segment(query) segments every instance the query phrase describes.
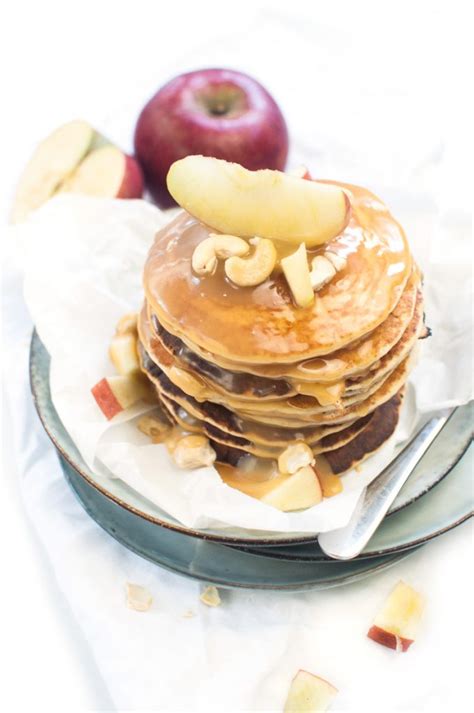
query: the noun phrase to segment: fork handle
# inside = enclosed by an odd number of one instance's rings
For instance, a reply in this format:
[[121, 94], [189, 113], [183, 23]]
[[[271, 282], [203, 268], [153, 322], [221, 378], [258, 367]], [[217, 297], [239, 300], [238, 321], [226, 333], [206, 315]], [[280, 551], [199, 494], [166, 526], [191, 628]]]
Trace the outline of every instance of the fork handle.
[[349, 560], [359, 555], [378, 527], [402, 487], [422, 457], [444, 426], [455, 410], [451, 409], [445, 413], [432, 418], [423, 426], [413, 439], [366, 489], [357, 508], [348, 524], [343, 528], [323, 534], [319, 537], [319, 545], [326, 554], [334, 559]]

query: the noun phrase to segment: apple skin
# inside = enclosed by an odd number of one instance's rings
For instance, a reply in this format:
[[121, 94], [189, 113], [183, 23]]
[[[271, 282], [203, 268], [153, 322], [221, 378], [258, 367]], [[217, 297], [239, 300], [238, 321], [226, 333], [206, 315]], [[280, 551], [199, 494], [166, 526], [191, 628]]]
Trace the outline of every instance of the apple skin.
[[106, 378], [104, 378], [96, 384], [91, 390], [91, 392], [95, 399], [99, 407], [108, 420], [110, 420], [119, 413], [124, 410], [123, 408], [115, 396]]
[[[368, 630], [367, 636], [375, 642], [393, 650], [397, 650], [397, 637], [396, 635], [381, 628], [375, 625], [374, 625]], [[399, 645], [401, 651], [406, 652], [413, 642], [413, 640], [400, 637], [398, 637]]]
[[288, 151], [288, 132], [284, 118], [277, 104], [265, 88], [250, 76], [232, 70], [222, 69], [203, 69], [178, 76], [161, 88], [147, 103], [140, 114], [135, 131], [135, 154], [144, 172], [146, 185], [155, 201], [164, 208], [175, 204], [166, 187], [166, 176], [172, 163], [188, 155], [197, 154], [219, 158], [238, 163], [251, 170], [266, 168], [284, 170]]
[[125, 161], [124, 177], [116, 198], [125, 199], [139, 199], [143, 196], [144, 182], [143, 172], [137, 160], [132, 156], [128, 155], [124, 155]]

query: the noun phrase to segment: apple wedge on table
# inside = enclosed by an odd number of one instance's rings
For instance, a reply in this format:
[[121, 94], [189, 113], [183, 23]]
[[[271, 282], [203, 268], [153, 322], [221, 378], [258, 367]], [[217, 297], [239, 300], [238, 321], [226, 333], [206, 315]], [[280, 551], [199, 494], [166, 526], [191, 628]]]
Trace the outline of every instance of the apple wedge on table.
[[284, 713], [321, 713], [327, 710], [332, 701], [339, 691], [327, 681], [305, 670], [299, 670], [293, 679], [290, 688], [284, 708]]
[[17, 223], [26, 219], [30, 213], [38, 208], [58, 192], [74, 192], [97, 196], [124, 198], [140, 198], [143, 191], [143, 179], [140, 167], [134, 158], [125, 154], [112, 144], [85, 121], [75, 120], [61, 126], [39, 143], [20, 177], [14, 199], [10, 217], [11, 223]]
[[411, 587], [401, 580], [392, 591], [381, 610], [377, 615], [367, 635], [369, 638], [382, 645], [400, 652], [406, 652], [414, 641], [424, 608], [424, 598]]

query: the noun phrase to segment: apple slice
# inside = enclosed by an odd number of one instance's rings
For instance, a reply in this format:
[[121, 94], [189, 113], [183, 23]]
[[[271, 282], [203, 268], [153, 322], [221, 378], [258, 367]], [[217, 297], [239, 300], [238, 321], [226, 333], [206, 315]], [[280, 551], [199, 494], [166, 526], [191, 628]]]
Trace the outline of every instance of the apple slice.
[[375, 618], [373, 624], [367, 633], [368, 637], [380, 644], [392, 649], [403, 652], [407, 651], [415, 639], [416, 632], [424, 609], [424, 598], [406, 583], [400, 581], [393, 590], [386, 601], [384, 607]]
[[51, 197], [65, 179], [73, 172], [90, 149], [96, 135], [95, 131], [87, 122], [80, 120], [74, 120], [58, 128], [38, 145], [32, 157], [21, 175], [16, 192], [11, 213], [11, 222], [16, 223], [26, 219], [29, 213], [38, 208]]
[[98, 405], [108, 420], [110, 420], [123, 410], [131, 406], [148, 395], [148, 383], [139, 375], [133, 374], [125, 376], [115, 376], [105, 377], [94, 386], [91, 391]]
[[315, 472], [311, 466], [306, 466], [301, 468], [292, 475], [278, 484], [275, 488], [262, 497], [261, 501], [278, 509], [284, 511], [293, 511], [311, 507], [322, 501], [322, 492], [320, 484]]
[[119, 374], [124, 376], [130, 374], [140, 371], [140, 367], [137, 350], [137, 337], [131, 332], [113, 336], [109, 350], [109, 355], [113, 363]]
[[141, 170], [137, 162], [133, 157], [126, 155], [116, 147], [112, 145], [107, 145], [90, 152], [76, 170], [61, 186], [60, 191], [101, 197], [120, 198], [126, 199], [141, 198], [143, 191], [143, 178]]
[[314, 293], [309, 268], [306, 248], [304, 243], [301, 243], [299, 247], [295, 252], [281, 260], [281, 266], [295, 302], [300, 307], [305, 308], [311, 306], [314, 301]]
[[172, 164], [167, 177], [168, 189], [175, 200], [187, 211], [204, 223], [223, 233], [246, 237], [258, 236], [262, 238], [277, 239], [297, 245], [303, 242], [308, 246], [315, 246], [323, 243], [338, 235], [343, 229], [348, 219], [348, 200], [343, 190], [338, 186], [305, 180], [274, 170], [249, 171], [238, 164], [203, 156], [188, 156]]
[[299, 670], [292, 681], [284, 708], [284, 713], [321, 713], [327, 710], [332, 701], [339, 691], [327, 681], [305, 670]]

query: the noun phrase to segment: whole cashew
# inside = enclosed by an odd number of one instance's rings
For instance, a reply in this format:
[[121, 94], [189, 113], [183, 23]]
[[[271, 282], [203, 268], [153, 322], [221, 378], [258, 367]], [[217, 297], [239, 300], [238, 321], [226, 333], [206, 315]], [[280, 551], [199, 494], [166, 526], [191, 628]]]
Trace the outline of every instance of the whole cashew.
[[216, 271], [218, 259], [226, 259], [233, 256], [241, 256], [246, 255], [249, 251], [249, 246], [245, 240], [236, 236], [221, 234], [212, 234], [196, 246], [192, 258], [192, 267], [195, 272], [200, 275], [211, 275]]
[[255, 249], [252, 255], [248, 258], [236, 257], [236, 256], [228, 258], [225, 263], [225, 272], [228, 278], [235, 284], [239, 286], [255, 286], [260, 284], [267, 279], [275, 267], [277, 260], [277, 253], [273, 242], [269, 239], [253, 238], [250, 242], [255, 245]]

